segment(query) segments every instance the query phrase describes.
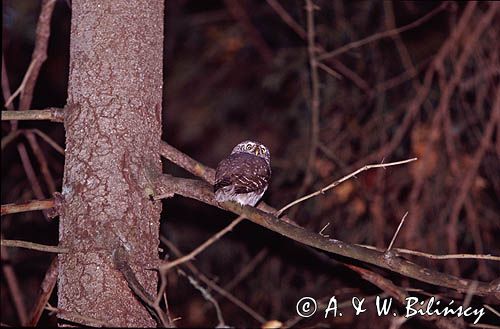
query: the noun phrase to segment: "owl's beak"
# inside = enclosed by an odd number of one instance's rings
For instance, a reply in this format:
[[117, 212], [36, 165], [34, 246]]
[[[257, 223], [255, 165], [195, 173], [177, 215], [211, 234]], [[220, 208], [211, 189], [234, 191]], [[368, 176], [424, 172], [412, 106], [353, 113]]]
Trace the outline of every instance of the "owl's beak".
[[257, 155], [257, 157], [260, 153], [260, 151], [257, 147], [254, 151], [255, 155]]

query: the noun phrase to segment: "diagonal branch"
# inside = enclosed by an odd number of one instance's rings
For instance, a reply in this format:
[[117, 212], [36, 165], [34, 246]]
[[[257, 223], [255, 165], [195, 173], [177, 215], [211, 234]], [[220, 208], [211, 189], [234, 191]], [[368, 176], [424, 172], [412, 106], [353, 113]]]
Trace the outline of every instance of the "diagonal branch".
[[323, 194], [328, 190], [357, 175], [357, 174], [372, 168], [382, 168], [408, 163], [417, 160], [417, 158], [410, 159], [384, 164], [376, 164], [366, 165], [359, 169], [337, 180], [325, 187], [317, 191], [300, 198], [290, 203], [279, 210], [275, 215], [279, 216], [286, 210], [295, 205], [306, 200], [318, 195]]
[[[387, 252], [380, 252], [326, 237], [316, 233], [308, 231], [303, 228], [290, 224], [270, 214], [249, 206], [242, 207], [232, 202], [217, 203], [210, 185], [205, 182], [197, 180], [174, 177], [167, 175], [163, 175], [158, 178], [156, 189], [159, 194], [155, 198], [161, 198], [161, 194], [169, 197], [175, 194], [194, 199], [227, 210], [244, 217], [255, 223], [305, 245], [334, 254], [357, 260], [384, 268], [419, 281], [456, 290], [463, 293], [467, 292], [469, 288], [475, 281], [464, 279], [429, 269], [399, 257], [395, 253]], [[497, 293], [499, 289], [498, 283], [489, 283], [479, 282], [475, 294], [480, 295], [486, 295]]]
[[383, 38], [395, 36], [401, 33], [414, 28], [422, 24], [427, 21], [438, 13], [443, 10], [449, 5], [448, 2], [443, 2], [442, 4], [423, 16], [411, 23], [402, 27], [389, 30], [377, 33], [370, 36], [361, 40], [355, 41], [340, 47], [335, 50], [321, 54], [318, 58], [318, 60], [322, 60], [333, 57], [350, 50], [364, 45], [375, 41]]
[[119, 270], [126, 280], [130, 288], [139, 299], [145, 304], [147, 309], [157, 320], [163, 327], [170, 327], [171, 325], [169, 320], [159, 305], [155, 303], [153, 298], [140, 283], [137, 279], [132, 269], [129, 265], [125, 249], [123, 247], [119, 247], [113, 251], [113, 262], [117, 269]]
[[36, 300], [30, 315], [29, 323], [23, 325], [31, 327], [35, 327], [38, 323], [47, 304], [51, 296], [55, 286], [57, 282], [58, 272], [58, 258], [54, 257], [50, 265], [40, 286], [39, 293], [37, 300]]

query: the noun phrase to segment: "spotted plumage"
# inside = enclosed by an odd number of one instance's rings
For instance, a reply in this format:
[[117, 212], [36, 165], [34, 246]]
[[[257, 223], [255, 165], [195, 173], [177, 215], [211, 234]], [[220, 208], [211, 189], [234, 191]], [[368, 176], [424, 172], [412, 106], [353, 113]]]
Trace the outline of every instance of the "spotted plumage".
[[254, 206], [260, 199], [267, 189], [271, 174], [270, 159], [270, 154], [268, 149], [263, 145], [259, 143], [250, 141], [246, 141], [237, 145], [233, 150], [230, 155], [221, 161], [218, 165], [216, 171], [216, 179], [214, 187], [215, 197], [218, 202], [234, 201], [242, 205], [249, 205]]

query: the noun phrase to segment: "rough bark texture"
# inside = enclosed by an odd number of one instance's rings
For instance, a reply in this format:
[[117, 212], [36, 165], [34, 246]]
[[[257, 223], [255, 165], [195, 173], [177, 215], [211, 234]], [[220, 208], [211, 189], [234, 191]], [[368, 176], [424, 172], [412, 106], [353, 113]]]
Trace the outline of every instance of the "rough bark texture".
[[60, 238], [62, 246], [68, 247], [73, 251], [59, 257], [58, 304], [62, 310], [105, 321], [112, 326], [150, 327], [157, 325], [147, 311], [133, 295], [120, 273], [113, 267], [111, 258], [112, 250], [122, 243], [129, 253], [130, 264], [140, 282], [151, 295], [156, 295], [157, 274], [149, 269], [157, 266], [159, 223], [161, 203], [151, 201], [147, 194], [150, 188], [147, 173], [161, 171], [159, 148], [161, 134], [162, 66], [164, 1], [86, 0], [72, 2], [71, 46], [67, 113], [65, 121], [66, 135], [66, 157], [62, 195], [64, 199], [60, 221]]

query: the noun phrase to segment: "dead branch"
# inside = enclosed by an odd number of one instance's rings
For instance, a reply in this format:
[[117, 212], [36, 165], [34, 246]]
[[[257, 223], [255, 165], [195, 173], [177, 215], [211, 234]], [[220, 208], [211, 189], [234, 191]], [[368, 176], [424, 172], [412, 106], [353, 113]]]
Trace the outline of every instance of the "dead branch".
[[139, 300], [143, 302], [148, 310], [156, 319], [163, 327], [171, 327], [171, 324], [166, 315], [157, 303], [155, 303], [153, 298], [140, 283], [137, 279], [133, 271], [128, 262], [125, 249], [122, 246], [113, 251], [113, 262], [117, 268], [122, 274], [130, 288], [138, 298]]
[[[429, 269], [399, 257], [393, 253], [386, 253], [365, 248], [334, 239], [329, 239], [321, 235], [287, 223], [272, 215], [255, 208], [247, 206], [242, 207], [232, 202], [219, 203], [215, 201], [212, 189], [207, 183], [201, 181], [174, 177], [167, 175], [162, 175], [158, 180], [156, 188], [161, 193], [170, 197], [173, 193], [197, 200], [232, 212], [246, 218], [255, 223], [305, 245], [335, 254], [361, 261], [381, 267], [411, 278], [434, 285], [454, 289], [463, 293], [468, 291], [469, 286], [475, 282]], [[479, 282], [475, 295], [489, 295], [500, 291], [499, 284]]]
[[64, 109], [58, 108], [47, 108], [49, 109], [37, 110], [13, 111], [2, 111], [1, 116], [1, 120], [4, 121], [15, 120], [19, 121], [24, 120], [46, 120], [54, 122], [64, 122]]
[[219, 240], [222, 236], [229, 232], [238, 224], [245, 218], [240, 216], [234, 220], [227, 226], [209, 239], [208, 239], [194, 250], [188, 254], [177, 259], [173, 261], [168, 261], [163, 264], [162, 263], [159, 267], [161, 273], [162, 271], [162, 275], [172, 268], [188, 261], [196, 257], [200, 253], [210, 246], [212, 244]]
[[40, 210], [44, 210], [53, 208], [55, 203], [53, 199], [48, 199], [46, 200], [32, 200], [25, 203], [19, 204], [9, 204], [1, 205], [1, 216], [9, 214], [19, 213], [24, 212]]
[[347, 44], [333, 51], [322, 54], [318, 57], [318, 60], [322, 60], [334, 57], [340, 54], [350, 50], [378, 40], [383, 38], [395, 36], [401, 33], [414, 28], [422, 24], [427, 21], [438, 13], [443, 10], [448, 6], [448, 2], [443, 2], [442, 4], [427, 14], [411, 23], [402, 27], [381, 32], [372, 35], [364, 39]]
[[45, 61], [47, 57], [48, 42], [50, 35], [50, 23], [55, 5], [56, 1], [54, 0], [44, 0], [42, 6], [37, 25], [35, 47], [33, 51], [31, 63], [19, 88], [11, 96], [6, 102], [6, 106], [11, 103], [14, 98], [20, 93], [21, 94], [19, 106], [19, 110], [27, 110], [30, 108], [32, 101], [34, 88], [42, 65]]
[[28, 249], [46, 252], [53, 253], [68, 253], [70, 249], [66, 248], [57, 246], [52, 246], [34, 243], [26, 241], [1, 239], [0, 241], [0, 245], [2, 246], [9, 247], [15, 247]]
[[311, 198], [318, 195], [323, 194], [328, 190], [332, 188], [353, 177], [359, 173], [373, 168], [383, 168], [407, 163], [412, 162], [417, 160], [417, 158], [410, 159], [394, 162], [383, 164], [375, 164], [367, 165], [339, 179], [319, 190], [298, 199], [290, 203], [282, 208], [277, 212], [277, 216], [279, 216], [287, 209], [301, 202]]
[[[198, 269], [191, 261], [187, 261], [187, 262], [181, 265], [185, 266], [203, 282], [212, 289], [231, 302], [240, 308], [251, 316], [256, 320], [262, 323], [266, 322], [266, 319], [258, 313], [225, 289], [221, 287], [211, 280]], [[170, 249], [175, 256], [179, 258], [184, 257], [175, 245], [164, 237], [160, 235], [160, 240]]]
[[50, 265], [40, 286], [40, 289], [38, 297], [32, 309], [29, 322], [26, 325], [30, 327], [34, 327], [37, 325], [40, 318], [51, 296], [55, 286], [57, 282], [58, 272], [58, 258], [54, 257]]

